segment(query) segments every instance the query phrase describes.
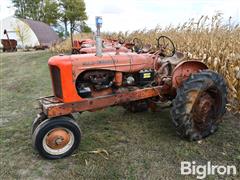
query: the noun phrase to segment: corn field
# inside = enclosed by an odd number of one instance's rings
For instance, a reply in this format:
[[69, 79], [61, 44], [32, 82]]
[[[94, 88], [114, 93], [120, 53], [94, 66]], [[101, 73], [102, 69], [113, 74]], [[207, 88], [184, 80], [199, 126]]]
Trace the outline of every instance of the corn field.
[[[170, 26], [163, 28], [158, 26], [154, 29], [148, 30], [145, 29], [132, 32], [105, 33], [102, 38], [108, 38], [117, 39], [119, 35], [123, 36], [128, 41], [130, 41], [136, 37], [142, 40], [144, 44], [150, 44], [156, 47], [157, 42], [156, 40], [161, 34], [169, 37], [172, 39], [176, 46], [177, 51], [183, 52], [187, 60], [192, 58], [197, 59], [207, 64], [209, 68], [216, 71], [224, 76], [229, 88], [228, 95], [229, 93], [229, 103], [227, 107], [230, 110], [236, 113], [240, 113], [240, 27], [237, 25], [233, 26], [231, 22], [231, 16], [228, 23], [224, 23], [221, 14], [219, 13], [212, 17], [203, 16], [199, 20], [192, 19], [185, 23], [176, 27]], [[69, 39], [52, 48], [53, 51], [63, 52], [71, 50], [71, 44]], [[78, 37], [74, 37], [74, 39], [83, 39], [88, 36], [85, 34]]]

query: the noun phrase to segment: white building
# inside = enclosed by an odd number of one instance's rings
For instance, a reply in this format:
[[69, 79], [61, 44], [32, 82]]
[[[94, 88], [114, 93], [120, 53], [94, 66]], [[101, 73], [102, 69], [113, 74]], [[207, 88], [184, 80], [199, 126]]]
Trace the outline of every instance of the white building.
[[[42, 22], [28, 19], [17, 18], [13, 17], [8, 17], [0, 21], [0, 39], [7, 39], [7, 37], [4, 33], [4, 30], [7, 30], [10, 39], [14, 39], [17, 40], [18, 47], [29, 46], [27, 47], [32, 47], [40, 45], [49, 46], [59, 40], [59, 38], [56, 32], [54, 32], [52, 28], [48, 25]], [[0, 47], [2, 47], [2, 44], [0, 44]]]

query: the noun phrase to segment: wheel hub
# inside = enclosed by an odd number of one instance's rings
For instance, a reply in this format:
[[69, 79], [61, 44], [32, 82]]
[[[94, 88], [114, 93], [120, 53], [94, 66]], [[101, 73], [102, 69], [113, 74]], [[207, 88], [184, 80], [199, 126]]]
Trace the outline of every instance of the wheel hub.
[[51, 131], [48, 135], [46, 139], [46, 142], [47, 146], [48, 146], [53, 149], [60, 149], [64, 147], [68, 144], [70, 140], [70, 136], [68, 132], [67, 132], [63, 129], [55, 129]]
[[209, 94], [205, 92], [205, 93], [202, 94], [195, 105], [194, 121], [198, 123], [206, 123], [208, 120], [210, 114], [213, 108], [212, 108], [214, 104], [214, 100]]
[[203, 113], [208, 113], [210, 111], [213, 104], [213, 103], [212, 99], [210, 95], [207, 94], [205, 95], [202, 97], [201, 97], [199, 105], [199, 110]]

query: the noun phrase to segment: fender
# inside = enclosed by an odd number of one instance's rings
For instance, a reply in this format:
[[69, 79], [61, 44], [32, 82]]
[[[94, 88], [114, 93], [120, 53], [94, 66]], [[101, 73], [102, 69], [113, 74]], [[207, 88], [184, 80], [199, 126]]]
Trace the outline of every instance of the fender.
[[172, 73], [172, 87], [176, 89], [181, 86], [183, 81], [187, 79], [192, 73], [196, 73], [200, 70], [208, 69], [207, 65], [206, 65], [198, 60], [185, 60], [187, 61], [183, 61], [177, 65], [174, 69]]

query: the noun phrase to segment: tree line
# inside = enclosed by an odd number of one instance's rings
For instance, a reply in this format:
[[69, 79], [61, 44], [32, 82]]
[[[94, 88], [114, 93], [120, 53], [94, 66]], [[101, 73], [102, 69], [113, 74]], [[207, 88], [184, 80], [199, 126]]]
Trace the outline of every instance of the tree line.
[[86, 8], [84, 0], [12, 0], [13, 5], [16, 9], [15, 14], [16, 17], [35, 20], [37, 21], [41, 21], [54, 27], [58, 33], [61, 37], [65, 36], [66, 38], [71, 32], [71, 34], [75, 31], [87, 32], [91, 32], [91, 28], [87, 26], [85, 22], [88, 18], [86, 14]]

